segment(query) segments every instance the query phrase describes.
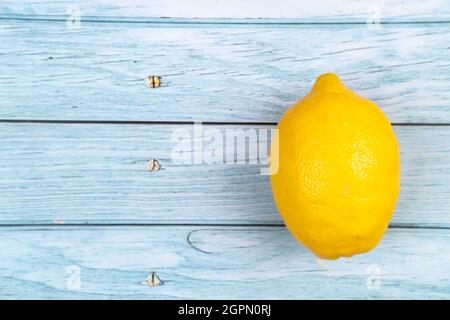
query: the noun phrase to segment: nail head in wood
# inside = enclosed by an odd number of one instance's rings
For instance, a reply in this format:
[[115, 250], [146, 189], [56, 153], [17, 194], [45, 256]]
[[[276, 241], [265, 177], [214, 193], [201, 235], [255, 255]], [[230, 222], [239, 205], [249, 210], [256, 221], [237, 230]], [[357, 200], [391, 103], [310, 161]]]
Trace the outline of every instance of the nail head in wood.
[[153, 160], [149, 160], [147, 164], [147, 169], [152, 172], [155, 172], [160, 170], [161, 166], [159, 162], [155, 159], [151, 159]]
[[160, 87], [161, 83], [161, 78], [160, 76], [156, 76], [152, 75], [153, 76], [149, 76], [145, 79], [147, 87], [152, 88], [156, 88]]
[[164, 284], [163, 283], [163, 281], [154, 273], [156, 272], [151, 272], [147, 277], [145, 281], [145, 282], [149, 287], [153, 287]]

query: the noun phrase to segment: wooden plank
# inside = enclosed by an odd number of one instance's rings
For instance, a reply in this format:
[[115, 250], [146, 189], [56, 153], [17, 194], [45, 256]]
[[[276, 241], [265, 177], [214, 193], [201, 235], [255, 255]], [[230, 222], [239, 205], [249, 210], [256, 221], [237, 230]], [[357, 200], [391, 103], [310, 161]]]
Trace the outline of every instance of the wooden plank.
[[74, 2], [69, 0], [53, 2], [38, 0], [3, 0], [0, 6], [0, 13], [6, 14], [59, 15], [67, 14], [71, 7], [77, 6], [84, 16], [131, 17], [172, 17], [195, 18], [297, 18], [309, 21], [361, 21], [365, 22], [371, 15], [380, 15], [381, 21], [420, 21], [441, 20], [448, 21], [450, 16], [450, 2], [446, 0], [413, 1], [404, 1], [386, 0], [382, 2], [373, 0], [366, 1], [348, 0], [331, 1], [323, 0], [309, 2], [290, 0], [268, 0], [264, 1], [254, 0], [241, 1], [237, 0], [218, 0], [214, 1], [202, 0], [193, 0], [188, 2], [179, 0], [167, 0], [163, 1], [149, 0], [104, 0], [95, 2], [84, 0]]
[[[285, 228], [225, 227], [112, 227], [0, 228], [0, 299], [68, 298], [125, 299], [157, 299], [180, 298], [211, 299], [298, 299], [302, 298], [329, 299], [450, 299], [450, 234], [449, 230], [417, 229], [390, 229], [379, 246], [370, 253], [343, 260], [329, 261], [318, 260], [288, 234]], [[146, 278], [152, 274], [164, 283], [153, 287], [146, 284]]]
[[[378, 30], [372, 30], [363, 25], [304, 25], [268, 26], [159, 24], [83, 23], [80, 30], [68, 29], [65, 22], [32, 22], [0, 20], [0, 118], [26, 119], [83, 120], [214, 121], [276, 122], [290, 105], [306, 94], [319, 74], [330, 71], [339, 74], [346, 84], [360, 94], [376, 101], [394, 123], [450, 123], [450, 91], [446, 90], [450, 73], [449, 55], [450, 29], [446, 24], [387, 25]], [[148, 90], [143, 79], [149, 75], [162, 75], [162, 87]]]
[[[49, 124], [1, 124], [0, 129], [0, 224], [45, 223], [173, 223], [253, 224], [281, 223], [272, 199], [268, 176], [261, 176], [260, 171], [265, 159], [261, 158], [259, 164], [184, 164], [172, 158], [172, 151], [177, 144], [172, 138], [175, 131], [183, 128], [193, 137], [192, 126]], [[400, 143], [402, 164], [401, 195], [393, 221], [393, 225], [405, 225], [450, 227], [450, 186], [449, 182], [450, 126], [397, 126], [395, 130]], [[208, 129], [219, 129], [219, 133], [226, 137], [226, 129], [254, 129], [256, 134], [267, 126], [204, 126], [205, 137], [209, 134]], [[161, 171], [149, 172], [146, 167], [148, 160], [155, 158], [161, 163]], [[261, 147], [267, 145], [267, 139], [261, 139]], [[240, 148], [244, 147], [243, 140], [237, 142]], [[205, 139], [205, 148], [212, 144]], [[185, 151], [192, 156], [192, 150]]]

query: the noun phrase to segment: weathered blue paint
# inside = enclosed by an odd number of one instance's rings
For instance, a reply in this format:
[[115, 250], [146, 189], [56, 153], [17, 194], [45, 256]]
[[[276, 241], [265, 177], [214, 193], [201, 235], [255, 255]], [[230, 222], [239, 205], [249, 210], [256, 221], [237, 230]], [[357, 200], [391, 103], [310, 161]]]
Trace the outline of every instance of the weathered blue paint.
[[[181, 164], [172, 159], [171, 153], [177, 142], [170, 140], [177, 129], [185, 129], [193, 135], [193, 126], [183, 125], [33, 124], [4, 124], [0, 125], [0, 177], [0, 223], [29, 224], [58, 222], [73, 223], [158, 223], [269, 224], [282, 222], [273, 203], [268, 176], [260, 176], [260, 169], [268, 164], [265, 156], [258, 164]], [[450, 145], [450, 126], [394, 126], [401, 148], [402, 170], [400, 199], [391, 224], [399, 226], [423, 226], [450, 227], [450, 203], [447, 196], [450, 192], [450, 164], [448, 160]], [[216, 126], [204, 126], [204, 131], [213, 128], [219, 129], [225, 139], [225, 129], [267, 129], [271, 126]], [[162, 166], [159, 172], [149, 172], [145, 166], [150, 159], [157, 159]], [[239, 149], [244, 150], [244, 140], [238, 140]], [[267, 139], [259, 144], [268, 146]]]
[[[283, 0], [276, 1], [256, 6], [254, 2], [224, 1], [219, 13], [200, 0], [186, 2], [132, 1], [104, 0], [98, 3], [77, 1], [83, 13], [81, 30], [68, 30], [65, 22], [69, 1], [50, 2], [3, 0], [0, 9], [0, 298], [111, 298], [115, 299], [222, 298], [450, 298], [450, 126], [449, 56], [450, 6], [444, 1], [411, 2], [384, 1], [380, 29], [365, 26], [374, 8], [355, 0], [324, 6], [323, 1], [287, 7]], [[258, 165], [176, 165], [171, 158], [171, 133], [178, 128], [192, 129], [185, 121], [221, 121], [237, 128], [268, 128], [289, 105], [306, 93], [316, 75], [329, 71], [337, 72], [355, 91], [376, 101], [394, 123], [402, 154], [402, 185], [400, 199], [390, 229], [380, 245], [371, 253], [337, 261], [319, 261], [287, 234], [272, 202], [268, 178], [260, 176]], [[84, 120], [83, 124], [43, 123], [8, 124], [5, 120]], [[145, 87], [143, 77], [154, 74], [163, 76], [163, 87], [151, 90]], [[163, 165], [159, 172], [147, 172], [145, 163], [154, 157]], [[97, 120], [122, 121], [148, 121], [147, 125], [135, 124], [89, 123]], [[172, 19], [157, 19], [154, 15], [176, 17]], [[173, 124], [159, 125], [154, 121], [169, 121]], [[236, 122], [255, 122], [254, 127]], [[214, 126], [223, 131], [228, 125]]]
[[378, 19], [382, 22], [399, 22], [450, 21], [450, 2], [446, 0], [429, 0], [425, 2], [386, 0], [382, 2], [375, 0], [344, 0], [330, 1], [326, 0], [306, 1], [278, 0], [266, 0], [262, 2], [258, 0], [216, 0], [212, 2], [207, 0], [192, 0], [188, 2], [180, 0], [167, 0], [163, 1], [153, 0], [103, 0], [94, 2], [87, 0], [79, 0], [75, 2], [68, 0], [62, 0], [51, 2], [39, 0], [3, 0], [0, 4], [0, 13], [10, 15], [30, 15], [34, 16], [45, 15], [55, 16], [73, 14], [74, 9], [79, 9], [83, 16], [94, 17], [143, 19], [164, 17], [181, 19], [185, 18], [218, 19], [223, 18], [227, 20], [238, 19], [242, 22], [243, 19], [291, 19], [309, 22], [328, 23], [369, 22]]
[[[270, 298], [275, 299], [310, 298], [364, 299], [449, 298], [450, 231], [446, 230], [424, 229], [390, 229], [380, 245], [369, 254], [333, 261], [319, 260], [295, 241], [283, 227], [211, 227], [189, 226], [105, 227], [66, 227], [0, 228], [0, 246], [2, 250], [0, 262], [0, 297], [5, 298], [39, 298], [158, 299], [181, 298], [203, 299], [220, 298]], [[163, 284], [150, 287], [146, 280], [153, 273]]]
[[[336, 72], [350, 88], [378, 103], [393, 123], [450, 123], [450, 91], [446, 89], [450, 72], [449, 54], [450, 24], [387, 25], [373, 31], [364, 25], [301, 25], [275, 26], [159, 24], [82, 23], [80, 30], [68, 29], [65, 22], [45, 22], [0, 20], [0, 66], [0, 119], [106, 120], [268, 122], [275, 123], [288, 107], [307, 93], [317, 76], [326, 72]], [[150, 75], [162, 76], [162, 87], [148, 90], [143, 79]]]

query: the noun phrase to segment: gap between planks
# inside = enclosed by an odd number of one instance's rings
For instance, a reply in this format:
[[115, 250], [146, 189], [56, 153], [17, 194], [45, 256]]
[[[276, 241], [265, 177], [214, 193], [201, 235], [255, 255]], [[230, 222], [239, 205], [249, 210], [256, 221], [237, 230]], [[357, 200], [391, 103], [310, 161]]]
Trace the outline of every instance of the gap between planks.
[[[136, 24], [163, 24], [186, 25], [244, 25], [255, 26], [260, 25], [264, 26], [273, 25], [291, 25], [313, 25], [367, 25], [368, 21], [305, 21], [304, 19], [280, 18], [187, 18], [165, 17], [143, 18], [145, 17], [127, 17], [119, 16], [115, 17], [99, 16], [80, 16], [80, 22], [95, 23], [113, 23]], [[65, 22], [71, 17], [67, 15], [38, 15], [16, 14], [1, 14], [0, 20], [19, 21], [63, 22]], [[409, 25], [432, 24], [450, 24], [449, 20], [432, 20], [404, 21], [381, 21], [377, 22], [381, 25]]]
[[[20, 227], [39, 228], [50, 228], [55, 229], [59, 228], [82, 227], [102, 227], [106, 228], [117, 227], [207, 227], [240, 228], [285, 228], [285, 225], [281, 223], [266, 223], [268, 224], [261, 223], [257, 224], [233, 223], [225, 223], [221, 224], [215, 223], [144, 223], [114, 223], [108, 222], [110, 223], [25, 223], [27, 224], [19, 223], [0, 224], [0, 228], [16, 228]], [[420, 229], [443, 230], [450, 230], [450, 226], [444, 225], [436, 226], [438, 225], [427, 225], [401, 224], [395, 223], [389, 225], [388, 229]]]
[[[21, 124], [91, 124], [132, 125], [193, 125], [197, 123], [201, 123], [204, 125], [220, 126], [221, 125], [231, 125], [242, 126], [246, 125], [253, 126], [276, 126], [277, 122], [251, 122], [231, 121], [171, 121], [157, 120], [153, 121], [139, 120], [61, 120], [39, 119], [0, 119], [0, 124], [14, 123]], [[392, 126], [450, 126], [450, 123], [395, 123], [391, 123]]]

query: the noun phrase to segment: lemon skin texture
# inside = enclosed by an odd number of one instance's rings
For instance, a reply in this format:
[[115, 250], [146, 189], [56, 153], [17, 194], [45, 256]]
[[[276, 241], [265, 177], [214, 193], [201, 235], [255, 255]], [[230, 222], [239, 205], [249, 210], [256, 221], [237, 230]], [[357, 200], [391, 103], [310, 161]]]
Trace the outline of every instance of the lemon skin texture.
[[[385, 232], [394, 211], [400, 188], [400, 159], [398, 143], [389, 121], [376, 104], [357, 95], [343, 85], [336, 75], [328, 73], [318, 77], [313, 87], [306, 97], [294, 104], [282, 117], [277, 126], [271, 149], [272, 154], [278, 150], [277, 172], [270, 177], [274, 200], [282, 218], [291, 234], [320, 258], [333, 259], [368, 252], [378, 244]], [[274, 166], [273, 156], [270, 165]]]

